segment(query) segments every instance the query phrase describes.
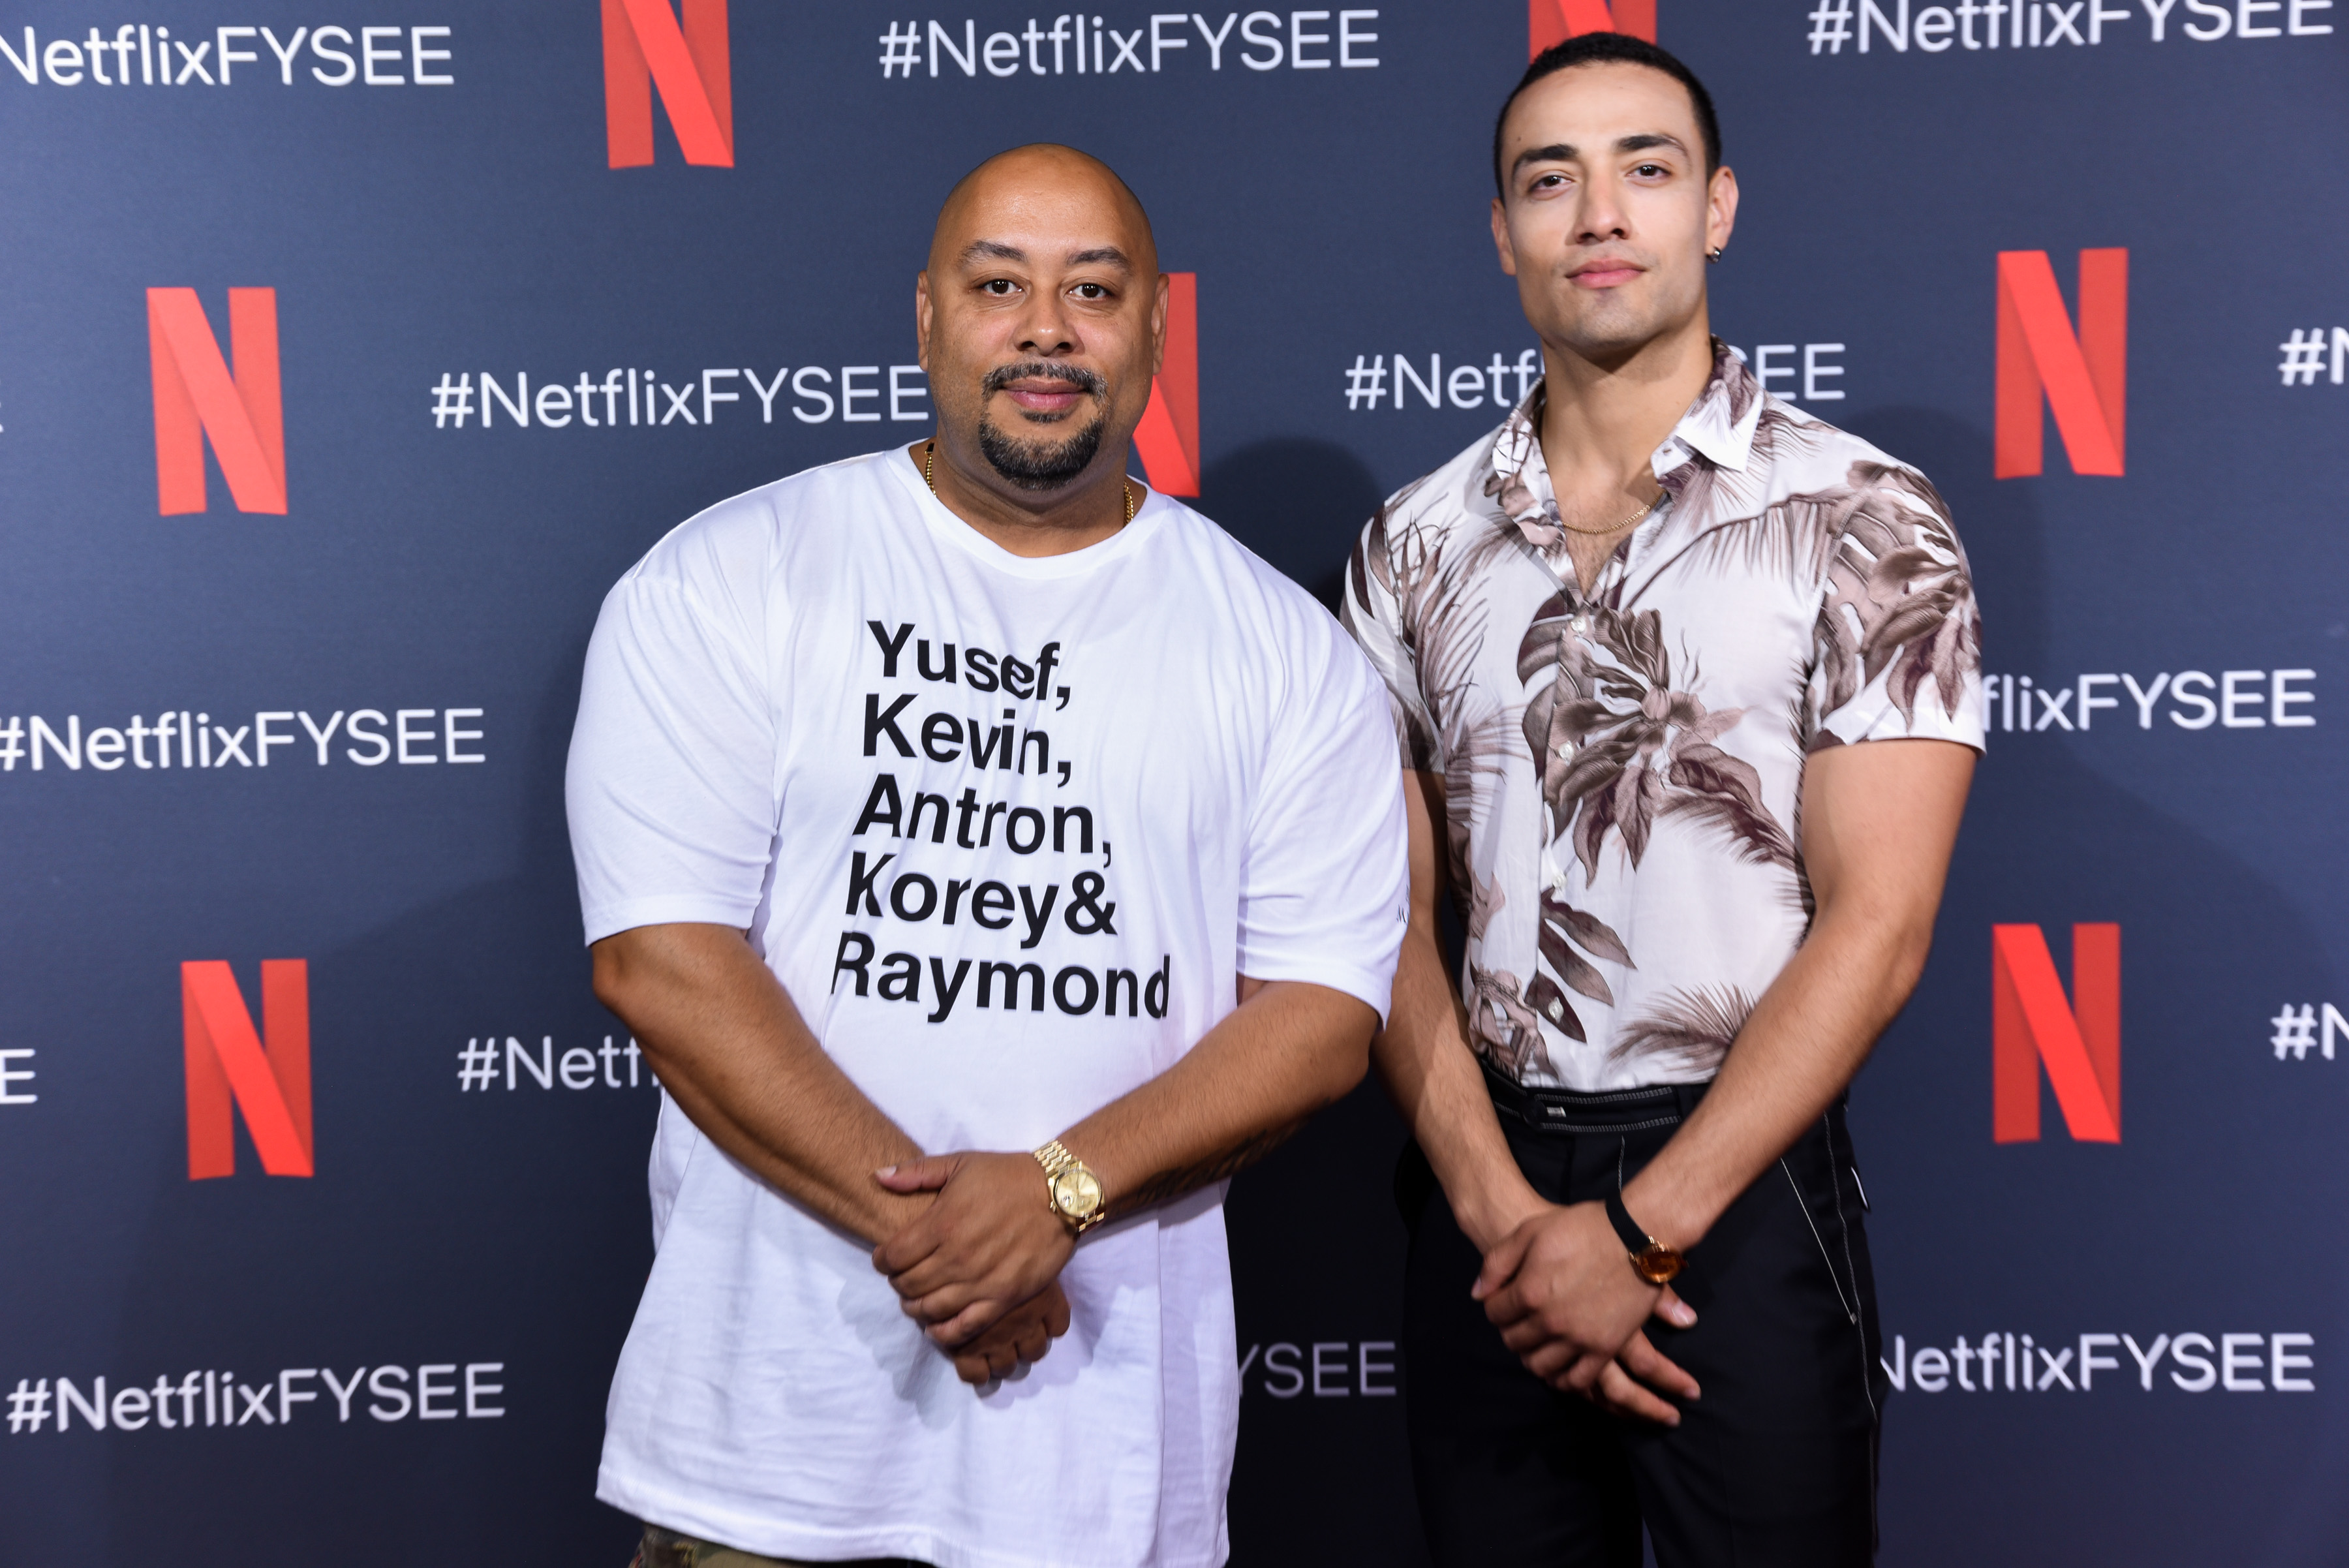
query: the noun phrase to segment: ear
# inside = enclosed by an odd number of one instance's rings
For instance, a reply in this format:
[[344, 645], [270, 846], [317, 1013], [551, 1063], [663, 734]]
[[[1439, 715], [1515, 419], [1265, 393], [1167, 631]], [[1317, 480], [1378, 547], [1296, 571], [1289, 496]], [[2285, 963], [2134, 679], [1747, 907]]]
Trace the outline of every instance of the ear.
[[1709, 184], [1706, 234], [1706, 247], [1708, 251], [1727, 246], [1733, 229], [1739, 197], [1738, 186], [1733, 171], [1726, 165], [1715, 171]]
[[917, 363], [926, 375], [931, 369], [930, 339], [935, 313], [927, 274], [926, 270], [917, 274], [916, 290]]
[[1506, 275], [1516, 276], [1517, 269], [1507, 223], [1506, 204], [1501, 198], [1495, 197], [1491, 203], [1491, 228], [1501, 269]]
[[1152, 342], [1152, 373], [1154, 378], [1163, 370], [1166, 337], [1170, 312], [1171, 281], [1164, 272], [1157, 275], [1150, 317], [1150, 328]]

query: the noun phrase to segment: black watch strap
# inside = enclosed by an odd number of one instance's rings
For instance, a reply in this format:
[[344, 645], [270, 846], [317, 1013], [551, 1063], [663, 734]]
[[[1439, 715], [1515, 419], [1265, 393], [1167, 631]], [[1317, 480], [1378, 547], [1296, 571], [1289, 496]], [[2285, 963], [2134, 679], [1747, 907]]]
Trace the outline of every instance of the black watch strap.
[[1656, 1243], [1630, 1216], [1619, 1190], [1609, 1191], [1604, 1201], [1607, 1215], [1619, 1239], [1630, 1253], [1638, 1255]]

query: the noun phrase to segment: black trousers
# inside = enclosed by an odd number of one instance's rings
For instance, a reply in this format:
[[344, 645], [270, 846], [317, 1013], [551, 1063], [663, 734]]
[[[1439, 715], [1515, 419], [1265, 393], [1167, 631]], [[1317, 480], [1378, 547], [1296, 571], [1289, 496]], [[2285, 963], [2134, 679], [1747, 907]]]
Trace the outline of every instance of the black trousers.
[[[1639, 1568], [1644, 1523], [1661, 1568], [1863, 1568], [1874, 1560], [1878, 1413], [1887, 1392], [1857, 1175], [1840, 1104], [1741, 1195], [1689, 1257], [1676, 1290], [1699, 1315], [1693, 1329], [1647, 1324], [1651, 1342], [1695, 1377], [1702, 1392], [1674, 1430], [1615, 1416], [1577, 1396], [1555, 1391], [1526, 1372], [1469, 1294], [1482, 1259], [1454, 1221], [1420, 1149], [1406, 1149], [1396, 1194], [1412, 1231], [1403, 1330], [1406, 1413], [1418, 1498], [1432, 1554], [1440, 1568]], [[1598, 1095], [1524, 1091], [1495, 1082], [1501, 1122], [1520, 1168], [1543, 1198], [1565, 1204], [1601, 1199], [1656, 1155], [1703, 1094], [1702, 1085]]]

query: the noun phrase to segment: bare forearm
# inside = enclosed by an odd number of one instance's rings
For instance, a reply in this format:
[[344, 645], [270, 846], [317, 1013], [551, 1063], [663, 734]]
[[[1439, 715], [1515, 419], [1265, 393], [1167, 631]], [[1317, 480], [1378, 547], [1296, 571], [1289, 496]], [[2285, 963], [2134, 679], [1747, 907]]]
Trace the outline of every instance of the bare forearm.
[[1853, 914], [1824, 919], [1763, 998], [1733, 1045], [1706, 1097], [1670, 1144], [1625, 1189], [1625, 1207], [1649, 1232], [1677, 1248], [1693, 1246], [1736, 1198], [1785, 1152], [1841, 1095], [1911, 992], [1922, 962], [1924, 932], [1899, 922]]
[[1062, 1142], [1092, 1168], [1102, 1185], [1109, 1212], [1116, 1216], [1164, 1202], [1235, 1174], [1291, 1136], [1312, 1114], [1349, 1092], [1364, 1075], [1367, 1045], [1377, 1017], [1366, 1004], [1335, 991], [1299, 982], [1260, 986], [1169, 1070], [1085, 1118], [1062, 1135]]
[[1439, 774], [1406, 770], [1404, 793], [1412, 883], [1410, 920], [1401, 951], [1388, 1026], [1372, 1044], [1373, 1057], [1383, 1083], [1430, 1161], [1459, 1225], [1480, 1251], [1486, 1251], [1542, 1205], [1506, 1146], [1469, 1038], [1468, 1022], [1442, 954], [1437, 915], [1444, 895], [1444, 783]]
[[1804, 944], [1764, 996], [1733, 1046], [1710, 1093], [1678, 1135], [1624, 1192], [1627, 1209], [1657, 1239], [1683, 1249], [1695, 1243], [1732, 1202], [1828, 1107], [1856, 1075], [1879, 1035], [1906, 1002], [1922, 971], [1973, 766], [1971, 750], [1938, 740], [1894, 740], [1829, 749], [1810, 760], [1804, 783], [1805, 852], [1817, 913]]
[[929, 1194], [897, 1195], [881, 1189], [872, 1172], [917, 1158], [923, 1152], [842, 1073], [808, 1030], [788, 994], [740, 933], [717, 926], [671, 925], [642, 928], [607, 939], [594, 949], [597, 995], [625, 1019], [671, 1098], [713, 1142], [764, 1179], [834, 1223], [876, 1243], [928, 1209]]
[[1372, 1043], [1372, 1059], [1381, 1081], [1427, 1157], [1463, 1231], [1480, 1251], [1487, 1250], [1542, 1204], [1508, 1148], [1466, 1033], [1464, 1013], [1444, 966], [1431, 919], [1415, 920], [1402, 945], [1389, 1025]]

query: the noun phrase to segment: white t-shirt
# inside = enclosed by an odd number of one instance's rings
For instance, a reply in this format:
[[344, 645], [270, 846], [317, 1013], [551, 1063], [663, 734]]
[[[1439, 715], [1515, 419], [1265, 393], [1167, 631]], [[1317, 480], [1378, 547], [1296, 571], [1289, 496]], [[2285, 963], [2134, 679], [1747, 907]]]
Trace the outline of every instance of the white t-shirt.
[[[1081, 551], [1038, 560], [1009, 555], [941, 507], [899, 451], [811, 470], [721, 504], [670, 533], [609, 594], [590, 647], [567, 787], [588, 940], [645, 924], [697, 921], [746, 929], [832, 1058], [926, 1150], [1029, 1150], [1166, 1069], [1235, 1005], [1236, 975], [1319, 983], [1385, 1010], [1407, 905], [1405, 837], [1387, 694], [1330, 615], [1196, 513], [1154, 493], [1120, 534]], [[977, 1394], [905, 1315], [865, 1246], [746, 1172], [664, 1098], [650, 1165], [657, 1259], [611, 1390], [598, 1496], [647, 1521], [759, 1553], [823, 1560], [902, 1554], [946, 1567], [1207, 1568], [1227, 1556], [1224, 1511], [1240, 1394], [1220, 1186], [1090, 1232], [1062, 1276], [1073, 1326], [1027, 1374]]]

